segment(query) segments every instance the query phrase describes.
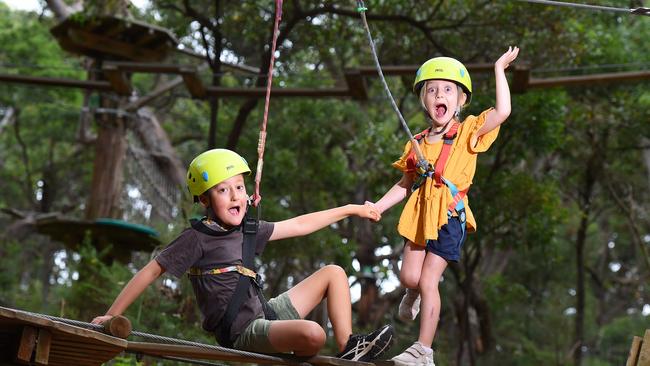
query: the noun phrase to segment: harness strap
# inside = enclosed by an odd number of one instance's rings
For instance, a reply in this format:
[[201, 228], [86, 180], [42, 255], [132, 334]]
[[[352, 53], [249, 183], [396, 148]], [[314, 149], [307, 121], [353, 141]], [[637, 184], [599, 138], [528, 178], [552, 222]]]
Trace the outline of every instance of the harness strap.
[[443, 185], [442, 179], [443, 173], [453, 145], [453, 142], [457, 134], [458, 129], [460, 124], [457, 122], [455, 120], [450, 129], [445, 134], [443, 138], [443, 144], [442, 149], [434, 167], [434, 178], [437, 186]]
[[256, 279], [257, 277], [257, 273], [250, 269], [240, 265], [230, 266], [221, 268], [204, 270], [196, 267], [193, 267], [188, 270], [188, 275], [196, 276], [207, 275], [216, 275], [224, 273], [233, 272], [237, 272], [242, 275]]
[[[256, 273], [254, 278], [243, 273], [239, 277], [237, 285], [228, 305], [225, 313], [220, 322], [219, 329], [215, 334], [219, 343], [225, 347], [232, 348], [233, 344], [230, 337], [231, 328], [234, 321], [240, 310], [241, 306], [248, 297], [248, 291], [251, 283], [255, 284], [256, 291], [263, 308], [266, 319], [275, 320], [277, 316], [271, 307], [269, 307], [262, 293], [261, 284]], [[238, 266], [247, 269], [253, 266], [255, 251], [256, 237], [258, 225], [258, 221], [247, 214], [244, 219], [242, 230], [244, 236], [242, 247], [242, 260], [243, 266]]]

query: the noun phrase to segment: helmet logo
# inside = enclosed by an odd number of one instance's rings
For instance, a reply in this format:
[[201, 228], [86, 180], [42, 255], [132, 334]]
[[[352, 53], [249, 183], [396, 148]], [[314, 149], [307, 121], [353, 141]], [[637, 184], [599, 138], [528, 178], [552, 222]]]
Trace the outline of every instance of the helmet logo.
[[434, 72], [444, 72], [444, 70], [440, 68], [436, 68], [435, 70], [434, 68]]
[[459, 69], [460, 75], [462, 77], [466, 76], [465, 75], [465, 71], [463, 69]]
[[232, 169], [236, 166], [232, 165], [228, 165], [227, 167], [226, 165], [226, 169], [227, 171]]
[[202, 177], [205, 182], [209, 181], [208, 180], [208, 174], [205, 170], [203, 173], [202, 171]]

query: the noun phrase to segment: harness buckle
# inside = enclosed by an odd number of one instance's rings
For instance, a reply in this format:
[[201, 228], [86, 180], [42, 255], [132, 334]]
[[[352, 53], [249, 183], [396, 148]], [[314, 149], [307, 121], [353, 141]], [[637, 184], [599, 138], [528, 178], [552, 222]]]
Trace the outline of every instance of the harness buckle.
[[244, 219], [242, 230], [244, 234], [256, 234], [257, 232], [258, 227], [258, 223], [257, 219], [250, 217], [247, 214]]

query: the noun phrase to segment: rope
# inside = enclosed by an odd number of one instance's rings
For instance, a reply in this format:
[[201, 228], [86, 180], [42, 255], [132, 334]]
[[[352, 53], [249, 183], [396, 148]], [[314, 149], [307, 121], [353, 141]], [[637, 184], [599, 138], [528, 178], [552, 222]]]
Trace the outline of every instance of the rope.
[[393, 109], [397, 115], [403, 129], [407, 134], [413, 148], [418, 159], [418, 166], [426, 172], [429, 168], [430, 164], [423, 154], [419, 147], [419, 145], [408, 127], [395, 101], [384, 77], [382, 69], [378, 59], [373, 39], [366, 19], [365, 12], [367, 9], [364, 4], [363, 0], [357, 0], [357, 10], [360, 14], [366, 33], [377, 71], [386, 93], [391, 103]]
[[650, 9], [646, 8], [635, 8], [637, 9], [619, 8], [611, 7], [595, 5], [573, 3], [556, 1], [546, 0], [517, 0], [524, 2], [535, 3], [549, 5], [571, 7], [592, 10], [605, 11], [609, 11], [627, 13], [638, 15], [645, 15], [650, 16]]
[[275, 18], [272, 41], [268, 75], [263, 120], [259, 134], [258, 147], [258, 160], [255, 179], [255, 194], [254, 192], [252, 203], [254, 207], [258, 207], [261, 200], [260, 188], [263, 166], [263, 161], [266, 138], [266, 130], [270, 100], [270, 96], [272, 85], [273, 68], [275, 59], [275, 53], [277, 40], [279, 32], [279, 25], [282, 14], [282, 4], [283, 0], [276, 0], [275, 3], [276, 7]]
[[[278, 357], [262, 354], [244, 351], [196, 342], [183, 340], [174, 338], [157, 335], [136, 331], [132, 331], [131, 335], [159, 343], [163, 343], [177, 345], [182, 345], [191, 346], [204, 349], [230, 353], [239, 355], [250, 358], [275, 362], [280, 363], [287, 363], [286, 359]], [[104, 326], [81, 321], [58, 317], [21, 310], [15, 310], [32, 316], [33, 316], [47, 319], [83, 328], [94, 330], [100, 332], [104, 330]]]

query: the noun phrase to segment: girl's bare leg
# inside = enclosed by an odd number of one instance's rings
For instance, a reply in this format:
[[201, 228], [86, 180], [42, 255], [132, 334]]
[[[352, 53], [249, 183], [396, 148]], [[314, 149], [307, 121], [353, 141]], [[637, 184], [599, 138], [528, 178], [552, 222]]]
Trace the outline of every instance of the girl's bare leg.
[[439, 291], [438, 287], [440, 279], [447, 266], [447, 261], [438, 255], [431, 253], [427, 253], [422, 270], [419, 285], [421, 297], [421, 301], [420, 308], [421, 312], [419, 338], [419, 342], [426, 346], [431, 347], [438, 323], [440, 314], [441, 303]]
[[271, 326], [269, 330], [269, 340], [272, 346], [279, 352], [293, 352], [298, 356], [311, 356], [317, 354], [324, 345], [326, 340], [326, 335], [323, 329], [318, 323], [307, 320], [279, 320], [271, 322]]
[[400, 272], [400, 282], [405, 288], [417, 289], [419, 282], [425, 259], [426, 253], [425, 247], [421, 247], [414, 244], [410, 241], [407, 241], [405, 245], [402, 260], [402, 264]]

